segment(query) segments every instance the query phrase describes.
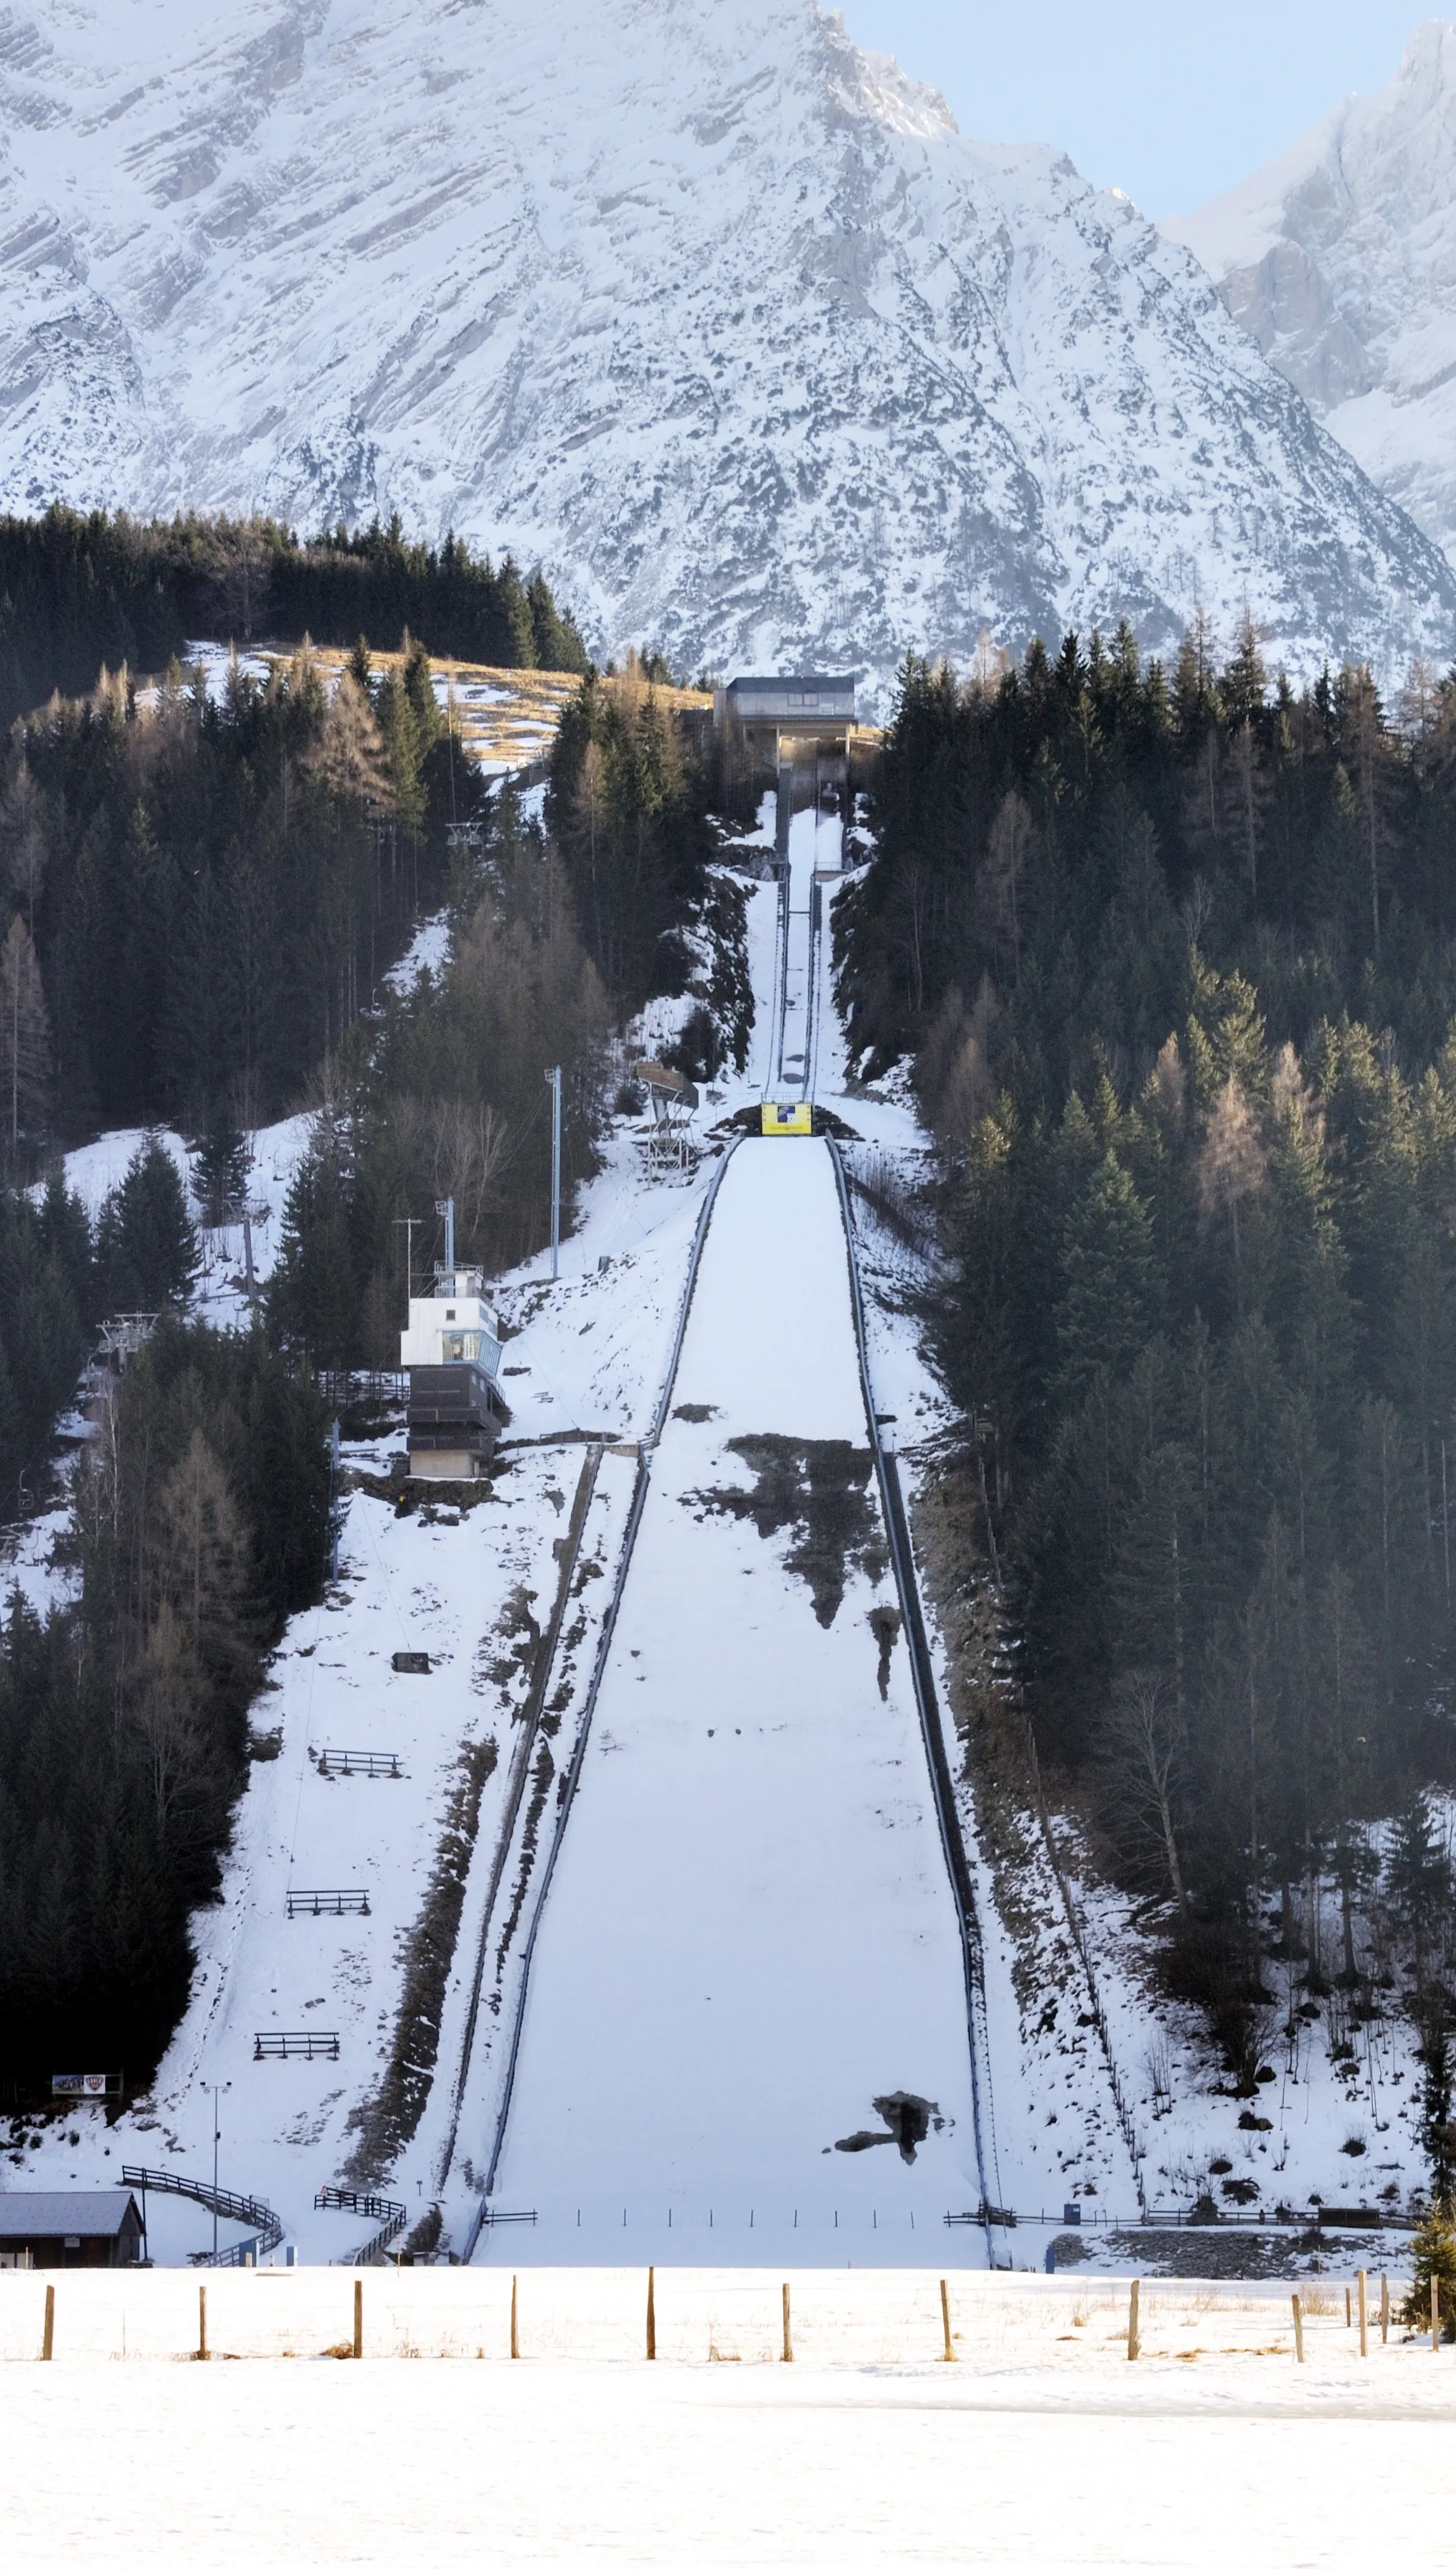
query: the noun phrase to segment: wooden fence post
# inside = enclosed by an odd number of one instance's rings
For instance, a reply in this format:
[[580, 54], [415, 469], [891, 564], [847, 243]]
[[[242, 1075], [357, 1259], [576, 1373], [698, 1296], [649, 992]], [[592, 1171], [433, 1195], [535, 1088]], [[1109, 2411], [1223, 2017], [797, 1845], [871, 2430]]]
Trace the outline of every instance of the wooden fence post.
[[1368, 2356], [1367, 2305], [1367, 2279], [1366, 2270], [1357, 2270], [1356, 2280], [1358, 2309], [1359, 2349], [1361, 2359]]
[[1380, 2280], [1380, 2324], [1382, 2346], [1388, 2343], [1389, 2314], [1390, 2308], [1389, 2299], [1388, 2276], [1383, 2271]]
[[1304, 2360], [1301, 2304], [1299, 2294], [1293, 2293], [1291, 2300], [1296, 2363], [1302, 2365]]
[[41, 2361], [49, 2362], [53, 2360], [55, 2303], [55, 2287], [49, 2284], [46, 2288]]
[[942, 2320], [943, 2352], [942, 2360], [948, 2363], [955, 2362], [952, 2342], [946, 2281], [942, 2277], [939, 2287]]
[[655, 2294], [655, 2269], [649, 2265], [647, 2288], [646, 2319], [646, 2361], [656, 2361]]
[[354, 2360], [363, 2360], [363, 2281], [356, 2278], [354, 2285], [353, 2331], [353, 2346], [352, 2351]]
[[789, 2282], [785, 2281], [782, 2287], [783, 2363], [793, 2363], [793, 2354], [791, 2328], [791, 2307]]
[[1439, 2277], [1434, 2273], [1430, 2280], [1430, 2301], [1431, 2347], [1433, 2352], [1439, 2352], [1440, 2334]]
[[1346, 2285], [1344, 2289], [1345, 2312], [1346, 2328], [1350, 2328], [1352, 2323], [1350, 2287]]
[[206, 2286], [198, 2286], [198, 2343], [196, 2360], [202, 2363], [209, 2360], [208, 2354], [206, 2320]]
[[1128, 2336], [1128, 2361], [1138, 2361], [1140, 2351], [1139, 2314], [1140, 2285], [1138, 2278], [1131, 2282]]
[[511, 2305], [510, 2351], [512, 2360], [518, 2360], [520, 2352], [518, 2330], [518, 2278], [513, 2274]]

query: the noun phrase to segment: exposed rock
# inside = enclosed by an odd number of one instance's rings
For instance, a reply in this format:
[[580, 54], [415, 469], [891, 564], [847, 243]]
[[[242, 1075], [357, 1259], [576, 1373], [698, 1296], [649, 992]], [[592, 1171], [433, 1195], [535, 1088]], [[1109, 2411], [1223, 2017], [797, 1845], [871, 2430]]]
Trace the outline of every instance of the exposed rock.
[[[1168, 649], [1200, 601], [1227, 630], [1251, 607], [1277, 662], [1446, 650], [1456, 623], [1456, 580], [1408, 521], [1369, 484], [1228, 314], [1191, 256], [1050, 149], [969, 144], [941, 102], [805, 0], [282, 0], [264, 26], [250, 0], [197, 11], [85, 0], [36, 22], [7, 13], [0, 198], [0, 505], [268, 508], [306, 532], [398, 511], [412, 533], [463, 536], [546, 568], [600, 651], [650, 636], [682, 666], [855, 659], [884, 687], [907, 644], [970, 660], [984, 627], [1002, 643], [1128, 616], [1144, 644]], [[1370, 335], [1315, 244], [1312, 272], [1271, 275], [1266, 335], [1306, 334], [1305, 377], [1323, 396], [1360, 382]]]

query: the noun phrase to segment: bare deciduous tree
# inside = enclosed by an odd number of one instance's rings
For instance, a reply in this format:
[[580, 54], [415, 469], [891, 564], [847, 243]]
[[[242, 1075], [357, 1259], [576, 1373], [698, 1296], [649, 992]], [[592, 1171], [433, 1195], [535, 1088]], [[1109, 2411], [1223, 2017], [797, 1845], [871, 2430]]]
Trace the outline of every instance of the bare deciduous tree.
[[1200, 1207], [1207, 1221], [1220, 1212], [1227, 1214], [1231, 1225], [1236, 1274], [1241, 1268], [1240, 1207], [1261, 1191], [1266, 1175], [1266, 1154], [1255, 1116], [1239, 1080], [1231, 1074], [1214, 1103], [1198, 1165]]
[[183, 1808], [196, 1786], [203, 1764], [195, 1708], [198, 1680], [195, 1656], [183, 1627], [169, 1605], [164, 1604], [152, 1627], [136, 1672], [132, 1718], [146, 1760], [155, 1825], [159, 1839], [175, 1847], [184, 1842]]
[[1031, 811], [1014, 790], [1006, 795], [993, 818], [977, 883], [977, 902], [984, 925], [995, 943], [1010, 954], [1013, 980], [1019, 985], [1021, 957], [1021, 889], [1032, 852], [1035, 834]]
[[1137, 1670], [1120, 1682], [1114, 1698], [1103, 1750], [1114, 1792], [1114, 1823], [1130, 1858], [1153, 1872], [1186, 1914], [1189, 1906], [1175, 1813], [1175, 1801], [1183, 1749], [1175, 1703], [1161, 1676]]

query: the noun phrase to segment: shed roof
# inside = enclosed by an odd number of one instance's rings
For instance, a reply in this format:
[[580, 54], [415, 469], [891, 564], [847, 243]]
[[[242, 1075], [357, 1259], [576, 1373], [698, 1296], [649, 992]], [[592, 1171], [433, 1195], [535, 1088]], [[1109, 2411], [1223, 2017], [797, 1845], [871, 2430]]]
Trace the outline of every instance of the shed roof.
[[67, 2236], [74, 2237], [116, 2237], [126, 2225], [129, 2209], [140, 2228], [141, 2222], [131, 2190], [112, 2190], [82, 2193], [65, 2191], [29, 2191], [0, 2188], [0, 2239]]

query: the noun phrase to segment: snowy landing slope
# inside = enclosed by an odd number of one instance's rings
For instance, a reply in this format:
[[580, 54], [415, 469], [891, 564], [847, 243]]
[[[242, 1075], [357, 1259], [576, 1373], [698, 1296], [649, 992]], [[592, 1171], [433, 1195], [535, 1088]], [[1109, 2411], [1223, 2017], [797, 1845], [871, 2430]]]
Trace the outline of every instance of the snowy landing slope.
[[[531, 2238], [508, 2233], [512, 2260], [704, 2255], [744, 2262], [787, 2251], [797, 2225], [799, 2257], [906, 2263], [944, 2254], [941, 2214], [979, 2201], [960, 1947], [884, 1550], [853, 1336], [844, 1235], [829, 1153], [822, 1144], [749, 1141], [728, 1168], [709, 1232], [688, 1331], [578, 1789], [538, 1945], [497, 2198], [541, 2214]], [[880, 2099], [923, 2099], [928, 2131], [898, 2148]], [[808, 1482], [808, 1533], [792, 1502], [759, 1530], [748, 1510], [775, 1479], [781, 1497]]]

